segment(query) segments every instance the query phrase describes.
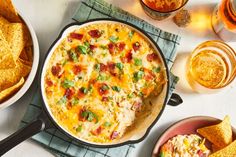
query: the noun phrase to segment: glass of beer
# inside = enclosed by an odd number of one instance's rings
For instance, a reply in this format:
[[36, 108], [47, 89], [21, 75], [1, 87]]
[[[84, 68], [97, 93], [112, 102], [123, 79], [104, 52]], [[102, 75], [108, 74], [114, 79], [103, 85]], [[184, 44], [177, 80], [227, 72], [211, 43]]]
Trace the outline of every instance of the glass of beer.
[[189, 1], [187, 0], [140, 0], [141, 5], [143, 8], [146, 14], [152, 18], [160, 21], [165, 19], [169, 17], [171, 17], [175, 15], [177, 11], [181, 10], [186, 4]]
[[217, 91], [222, 88], [227, 86], [228, 85], [233, 81], [236, 76], [236, 54], [234, 50], [228, 45], [220, 41], [214, 41], [216, 40], [212, 41], [208, 41], [201, 44], [192, 52], [188, 60], [187, 65], [187, 79], [189, 83], [193, 90], [194, 90], [201, 93], [211, 93]]

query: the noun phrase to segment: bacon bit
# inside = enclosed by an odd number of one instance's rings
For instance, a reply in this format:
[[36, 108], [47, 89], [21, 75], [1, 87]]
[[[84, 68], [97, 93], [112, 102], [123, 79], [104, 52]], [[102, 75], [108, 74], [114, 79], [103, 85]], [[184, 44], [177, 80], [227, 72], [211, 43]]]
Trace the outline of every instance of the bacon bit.
[[114, 55], [115, 53], [115, 44], [113, 43], [109, 43], [108, 45], [108, 49], [111, 55]]
[[81, 66], [77, 65], [74, 65], [73, 68], [73, 73], [76, 75], [78, 75], [82, 70]]
[[66, 107], [69, 111], [72, 107], [72, 106], [71, 102], [69, 102]]
[[109, 100], [108, 97], [102, 97], [102, 100], [103, 102], [107, 102]]
[[86, 95], [80, 90], [79, 89], [77, 94], [78, 98], [82, 98]]
[[46, 83], [49, 87], [53, 86], [53, 82], [48, 78], [46, 79]]
[[71, 89], [67, 88], [64, 95], [66, 96], [66, 98], [70, 100], [74, 94], [75, 93], [74, 89]]
[[110, 134], [110, 139], [113, 140], [117, 138], [119, 134], [117, 131], [113, 131], [111, 135]]
[[70, 33], [70, 38], [80, 40], [83, 38], [83, 34], [81, 34], [73, 32], [74, 33]]
[[155, 74], [150, 70], [148, 69], [144, 69], [144, 74], [145, 72], [144, 79], [148, 81], [155, 79], [153, 78], [155, 78]]
[[147, 61], [151, 62], [155, 60], [158, 60], [158, 55], [155, 53], [151, 53], [153, 54], [148, 54], [146, 58], [147, 58]]
[[89, 84], [93, 85], [94, 84], [98, 81], [95, 79], [91, 79], [90, 81], [89, 79]]
[[104, 95], [108, 94], [108, 90], [103, 88], [105, 87], [103, 86], [107, 86], [107, 84], [103, 83], [99, 84], [98, 85], [98, 92], [101, 96]]
[[116, 73], [116, 69], [114, 68], [116, 68], [116, 64], [112, 62], [108, 62], [107, 65], [109, 71], [111, 75], [116, 76], [118, 74], [118, 70]]
[[140, 110], [142, 105], [142, 103], [137, 101], [135, 101], [132, 106], [131, 110], [136, 111]]
[[132, 54], [130, 50], [128, 53], [126, 53], [125, 57], [122, 57], [121, 60], [123, 63], [127, 63], [131, 62], [132, 58]]
[[62, 70], [60, 65], [56, 64], [58, 65], [52, 66], [51, 71], [54, 76], [59, 76], [59, 75], [61, 71]]
[[132, 46], [134, 50], [135, 51], [139, 50], [139, 49], [141, 46], [139, 42], [136, 42], [132, 44]]
[[101, 63], [100, 64], [100, 71], [103, 72], [107, 71], [108, 68], [105, 64]]
[[92, 50], [92, 51], [96, 48], [98, 47], [95, 45], [90, 45], [90, 50]]
[[116, 45], [119, 51], [123, 51], [126, 45], [124, 42], [121, 42]]
[[102, 37], [100, 36], [102, 35], [101, 32], [99, 30], [90, 30], [88, 33], [91, 37], [96, 38]]
[[95, 130], [91, 131], [92, 134], [96, 136], [99, 136], [97, 135], [101, 134], [102, 130], [102, 127], [100, 126]]

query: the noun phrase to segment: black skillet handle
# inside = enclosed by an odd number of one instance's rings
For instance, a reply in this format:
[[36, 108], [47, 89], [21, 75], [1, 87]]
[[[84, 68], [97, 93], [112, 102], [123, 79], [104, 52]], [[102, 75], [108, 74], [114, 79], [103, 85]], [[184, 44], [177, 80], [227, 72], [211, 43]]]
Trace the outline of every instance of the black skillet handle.
[[183, 102], [182, 98], [178, 95], [179, 94], [173, 93], [170, 98], [167, 104], [171, 106], [177, 106], [183, 103]]
[[17, 145], [27, 139], [36, 134], [40, 132], [46, 128], [46, 122], [43, 117], [41, 112], [39, 117], [34, 121], [30, 123], [16, 132], [11, 135], [5, 139], [4, 138], [1, 142], [0, 140], [0, 156], [4, 155], [4, 154]]

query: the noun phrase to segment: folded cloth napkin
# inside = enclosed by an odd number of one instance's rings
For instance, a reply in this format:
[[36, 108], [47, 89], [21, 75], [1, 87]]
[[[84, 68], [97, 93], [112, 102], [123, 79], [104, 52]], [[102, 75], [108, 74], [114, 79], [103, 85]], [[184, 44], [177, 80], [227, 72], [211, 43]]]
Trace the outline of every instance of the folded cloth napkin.
[[[85, 21], [89, 19], [104, 18], [115, 18], [123, 20], [133, 24], [139, 27], [147, 32], [154, 40], [159, 46], [163, 52], [169, 68], [171, 68], [174, 60], [176, 56], [176, 50], [178, 45], [180, 41], [180, 37], [176, 35], [163, 31], [132, 15], [102, 0], [87, 0], [81, 2], [73, 18], [75, 20], [81, 22]], [[131, 144], [115, 148], [96, 148], [90, 147], [80, 144], [64, 134], [55, 128], [41, 132], [31, 138], [40, 144], [55, 153], [56, 156], [67, 156], [90, 157], [127, 157], [131, 155], [133, 150], [134, 150], [135, 146]], [[37, 117], [42, 110], [41, 105], [44, 103], [40, 96], [39, 89], [37, 91], [30, 104], [21, 122], [21, 127], [27, 124]], [[178, 80], [178, 78], [171, 74], [171, 80], [170, 94], [173, 91]]]

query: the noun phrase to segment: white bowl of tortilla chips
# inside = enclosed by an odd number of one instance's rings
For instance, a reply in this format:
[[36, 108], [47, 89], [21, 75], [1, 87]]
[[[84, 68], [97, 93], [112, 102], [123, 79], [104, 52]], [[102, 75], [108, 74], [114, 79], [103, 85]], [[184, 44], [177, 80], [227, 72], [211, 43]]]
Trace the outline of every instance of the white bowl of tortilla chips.
[[0, 109], [5, 108], [13, 104], [24, 95], [29, 88], [33, 81], [35, 77], [37, 70], [39, 62], [39, 47], [37, 38], [32, 26], [28, 20], [24, 17], [17, 13], [11, 1], [12, 0], [0, 0]]

